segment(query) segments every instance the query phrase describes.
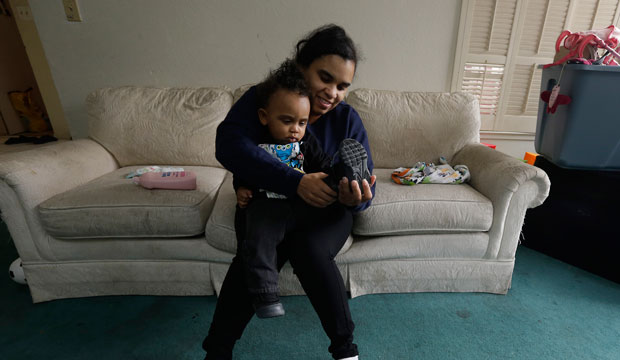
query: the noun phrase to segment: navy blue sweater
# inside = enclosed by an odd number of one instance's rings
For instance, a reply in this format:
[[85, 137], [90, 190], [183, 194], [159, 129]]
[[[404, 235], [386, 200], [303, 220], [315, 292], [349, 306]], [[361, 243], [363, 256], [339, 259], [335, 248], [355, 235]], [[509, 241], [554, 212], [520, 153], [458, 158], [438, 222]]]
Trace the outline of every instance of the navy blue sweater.
[[[217, 127], [216, 146], [216, 158], [224, 167], [230, 171], [244, 183], [250, 184], [254, 187], [264, 189], [290, 197], [297, 196], [297, 188], [303, 174], [285, 165], [257, 146], [261, 141], [264, 134], [264, 129], [258, 118], [258, 108], [256, 100], [256, 86], [249, 89], [233, 106], [222, 123]], [[346, 138], [353, 138], [364, 146], [368, 154], [368, 168], [372, 172], [373, 164], [366, 131], [359, 115], [352, 107], [342, 102], [333, 109], [308, 126], [307, 130], [313, 134], [326, 154], [332, 157], [337, 153], [340, 142]], [[361, 204], [352, 210], [356, 211], [362, 211], [370, 205], [370, 201]], [[374, 197], [375, 187], [371, 188]]]

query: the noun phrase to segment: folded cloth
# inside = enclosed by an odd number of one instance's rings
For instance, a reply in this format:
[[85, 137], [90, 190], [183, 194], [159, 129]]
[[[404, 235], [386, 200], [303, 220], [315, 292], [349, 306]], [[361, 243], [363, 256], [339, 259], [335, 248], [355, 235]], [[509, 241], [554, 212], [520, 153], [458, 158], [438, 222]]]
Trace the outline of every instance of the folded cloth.
[[125, 178], [127, 179], [131, 179], [135, 177], [138, 177], [144, 174], [152, 172], [156, 173], [175, 172], [182, 172], [185, 170], [181, 167], [162, 167], [164, 168], [157, 166], [150, 166], [141, 168], [129, 173]]
[[444, 156], [439, 159], [440, 165], [436, 165], [432, 163], [418, 162], [411, 168], [399, 167], [392, 172], [391, 178], [395, 183], [404, 185], [427, 184], [431, 183], [440, 184], [460, 184], [466, 182], [470, 177], [469, 169], [464, 165], [457, 165], [453, 167], [448, 164]]
[[138, 177], [138, 176], [132, 178], [132, 182], [141, 186], [147, 189], [159, 189], [182, 190], [194, 190], [197, 188], [196, 175], [194, 172], [188, 171], [175, 171], [173, 172], [147, 172]]

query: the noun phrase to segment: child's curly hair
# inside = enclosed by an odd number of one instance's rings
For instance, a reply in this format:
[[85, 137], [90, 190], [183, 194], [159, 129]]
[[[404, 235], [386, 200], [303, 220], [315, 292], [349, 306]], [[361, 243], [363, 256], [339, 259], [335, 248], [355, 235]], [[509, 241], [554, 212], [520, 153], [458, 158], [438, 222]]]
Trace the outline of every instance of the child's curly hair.
[[303, 74], [296, 63], [292, 59], [287, 59], [276, 69], [270, 72], [266, 79], [257, 85], [257, 104], [259, 108], [266, 108], [269, 102], [270, 98], [277, 90], [282, 89], [293, 92], [306, 97], [310, 98], [312, 94]]

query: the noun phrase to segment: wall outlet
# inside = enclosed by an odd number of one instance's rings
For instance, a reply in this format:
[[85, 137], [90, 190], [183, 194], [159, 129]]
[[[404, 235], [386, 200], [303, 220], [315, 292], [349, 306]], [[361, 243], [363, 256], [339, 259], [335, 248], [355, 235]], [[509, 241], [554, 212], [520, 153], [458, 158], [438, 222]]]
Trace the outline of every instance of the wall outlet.
[[28, 21], [32, 21], [33, 19], [32, 15], [31, 10], [28, 6], [17, 6], [16, 5], [15, 10], [17, 17], [21, 20]]
[[81, 22], [82, 20], [80, 12], [78, 7], [77, 0], [63, 0], [63, 5], [68, 22], [69, 21], [77, 22]]

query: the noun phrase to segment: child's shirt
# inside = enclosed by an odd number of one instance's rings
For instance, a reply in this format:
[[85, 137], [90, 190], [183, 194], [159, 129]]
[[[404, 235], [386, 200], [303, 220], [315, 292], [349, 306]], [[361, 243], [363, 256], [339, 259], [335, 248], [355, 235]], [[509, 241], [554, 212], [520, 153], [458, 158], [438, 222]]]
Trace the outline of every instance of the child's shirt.
[[[259, 144], [258, 146], [270, 154], [284, 164], [304, 174], [303, 168], [304, 156], [301, 150], [300, 142], [293, 142], [295, 143], [281, 144]], [[266, 198], [283, 199], [288, 198], [284, 195], [262, 189], [259, 192], [265, 192]]]
[[[265, 142], [257, 145], [285, 165], [294, 169], [302, 173], [324, 172], [329, 173], [332, 159], [321, 148], [316, 138], [311, 133], [307, 132], [300, 142], [285, 144], [273, 144], [273, 139], [266, 133], [264, 137]], [[244, 183], [239, 177], [233, 174], [233, 184], [235, 191], [242, 186], [251, 189], [255, 195], [262, 193], [269, 198], [287, 199], [285, 195], [279, 194], [269, 191], [253, 188]]]

